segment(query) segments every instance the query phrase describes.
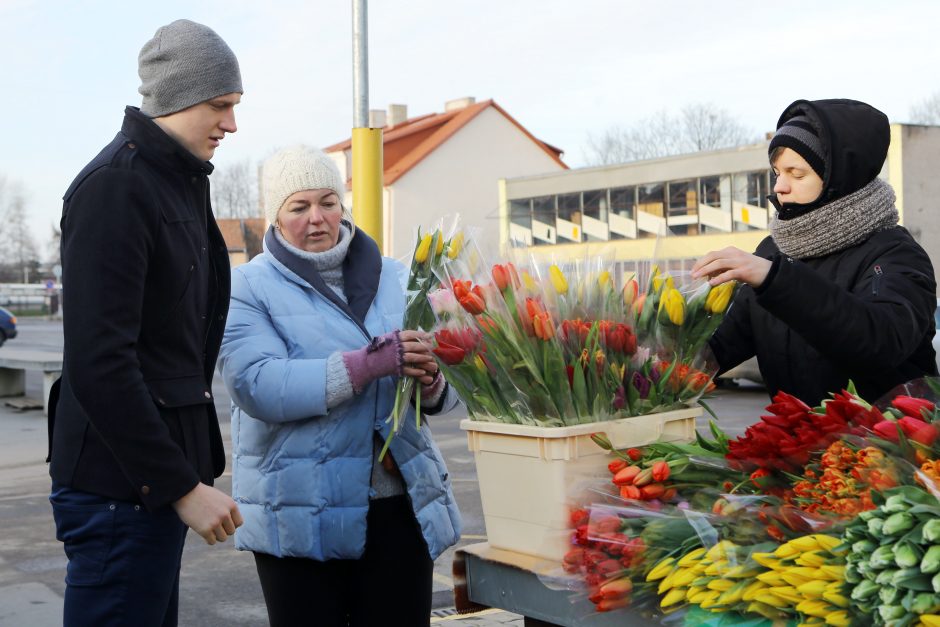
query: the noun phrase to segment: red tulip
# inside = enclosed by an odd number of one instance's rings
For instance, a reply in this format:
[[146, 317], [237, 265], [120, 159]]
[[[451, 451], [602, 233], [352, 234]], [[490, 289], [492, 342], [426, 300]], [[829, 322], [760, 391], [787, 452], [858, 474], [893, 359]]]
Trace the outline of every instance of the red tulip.
[[478, 315], [483, 313], [486, 309], [486, 304], [484, 299], [480, 295], [475, 292], [470, 292], [465, 296], [457, 300], [463, 308], [472, 315]]
[[918, 418], [923, 418], [925, 409], [928, 413], [935, 411], [935, 404], [926, 399], [911, 397], [912, 396], [899, 395], [892, 401], [892, 405], [903, 412], [907, 416]]
[[632, 485], [625, 485], [620, 487], [620, 496], [625, 499], [634, 500], [642, 500], [640, 489], [636, 486]]
[[499, 264], [495, 264], [492, 269], [492, 276], [494, 282], [500, 291], [505, 290], [509, 285], [511, 280], [508, 268]]
[[631, 485], [636, 476], [641, 472], [641, 468], [638, 466], [627, 466], [616, 473], [612, 480], [614, 484], [620, 486]]
[[438, 346], [433, 349], [433, 353], [439, 357], [445, 364], [451, 366], [459, 364], [463, 361], [466, 355], [466, 352], [463, 348], [445, 343], [438, 340]]
[[658, 498], [664, 494], [666, 490], [664, 485], [660, 483], [653, 483], [648, 485], [647, 485], [640, 488], [641, 495], [644, 500], [652, 500]]
[[631, 460], [636, 461], [642, 458], [643, 454], [641, 450], [636, 448], [631, 448], [627, 450], [627, 454]]
[[653, 480], [657, 482], [665, 481], [669, 478], [671, 470], [667, 462], [663, 461], [658, 461], [652, 467], [652, 472]]
[[906, 436], [910, 439], [926, 446], [931, 446], [940, 434], [935, 426], [913, 417], [909, 416], [904, 416], [897, 423]]
[[619, 458], [612, 461], [608, 464], [608, 468], [611, 473], [615, 474], [627, 466], [627, 461]]
[[898, 423], [888, 420], [884, 420], [874, 425], [871, 429], [879, 436], [891, 441], [896, 442], [899, 440], [898, 429]]

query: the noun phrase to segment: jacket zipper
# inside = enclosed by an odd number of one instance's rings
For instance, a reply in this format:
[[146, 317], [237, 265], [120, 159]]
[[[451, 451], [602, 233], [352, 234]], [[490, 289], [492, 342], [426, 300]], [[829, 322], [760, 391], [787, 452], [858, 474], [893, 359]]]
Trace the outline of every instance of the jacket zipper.
[[879, 293], [880, 281], [883, 274], [882, 269], [880, 265], [875, 265], [873, 269], [874, 275], [872, 285], [872, 294], [876, 297]]

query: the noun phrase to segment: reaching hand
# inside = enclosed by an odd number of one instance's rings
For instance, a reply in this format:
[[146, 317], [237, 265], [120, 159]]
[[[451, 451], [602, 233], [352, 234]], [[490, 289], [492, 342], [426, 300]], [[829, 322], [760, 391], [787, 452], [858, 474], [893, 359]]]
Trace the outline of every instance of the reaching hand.
[[721, 250], [709, 252], [694, 264], [691, 276], [696, 279], [706, 275], [710, 285], [715, 286], [733, 280], [745, 283], [755, 288], [760, 287], [766, 279], [772, 265], [771, 261], [743, 251], [734, 247], [728, 247]]
[[196, 487], [173, 504], [177, 514], [184, 523], [204, 538], [207, 544], [213, 545], [217, 542], [222, 542], [235, 533], [235, 529], [243, 524], [243, 519], [234, 500], [226, 494], [203, 483], [198, 483]]

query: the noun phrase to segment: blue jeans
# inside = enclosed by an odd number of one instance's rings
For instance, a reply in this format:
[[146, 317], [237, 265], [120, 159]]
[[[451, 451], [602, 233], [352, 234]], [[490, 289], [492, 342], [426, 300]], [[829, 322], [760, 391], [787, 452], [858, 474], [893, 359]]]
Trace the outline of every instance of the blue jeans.
[[149, 513], [143, 505], [106, 498], [54, 484], [50, 497], [56, 528], [57, 539], [63, 542], [68, 561], [64, 613], [64, 627], [97, 626], [173, 627], [177, 625], [179, 574], [182, 553], [187, 528], [170, 506]]

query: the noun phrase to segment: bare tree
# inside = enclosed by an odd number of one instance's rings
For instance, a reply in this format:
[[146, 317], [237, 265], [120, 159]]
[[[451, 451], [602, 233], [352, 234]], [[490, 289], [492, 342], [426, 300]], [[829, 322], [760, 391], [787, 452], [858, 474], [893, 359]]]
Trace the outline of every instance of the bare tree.
[[245, 218], [260, 217], [261, 213], [258, 202], [257, 167], [249, 158], [229, 165], [217, 167], [211, 177], [211, 202], [216, 216], [220, 218]]
[[940, 91], [933, 94], [919, 103], [911, 107], [909, 115], [911, 122], [917, 124], [928, 124], [935, 125], [940, 124]]
[[7, 280], [28, 282], [31, 274], [35, 279], [39, 261], [36, 246], [26, 222], [26, 200], [19, 185], [4, 184], [0, 192], [0, 208], [0, 223], [3, 229], [0, 233], [0, 250]]
[[737, 121], [731, 113], [711, 103], [696, 103], [685, 106], [677, 115], [664, 109], [626, 128], [614, 127], [595, 137], [589, 135], [585, 157], [590, 165], [602, 165], [662, 157], [679, 154], [712, 150], [755, 142], [758, 136]]

